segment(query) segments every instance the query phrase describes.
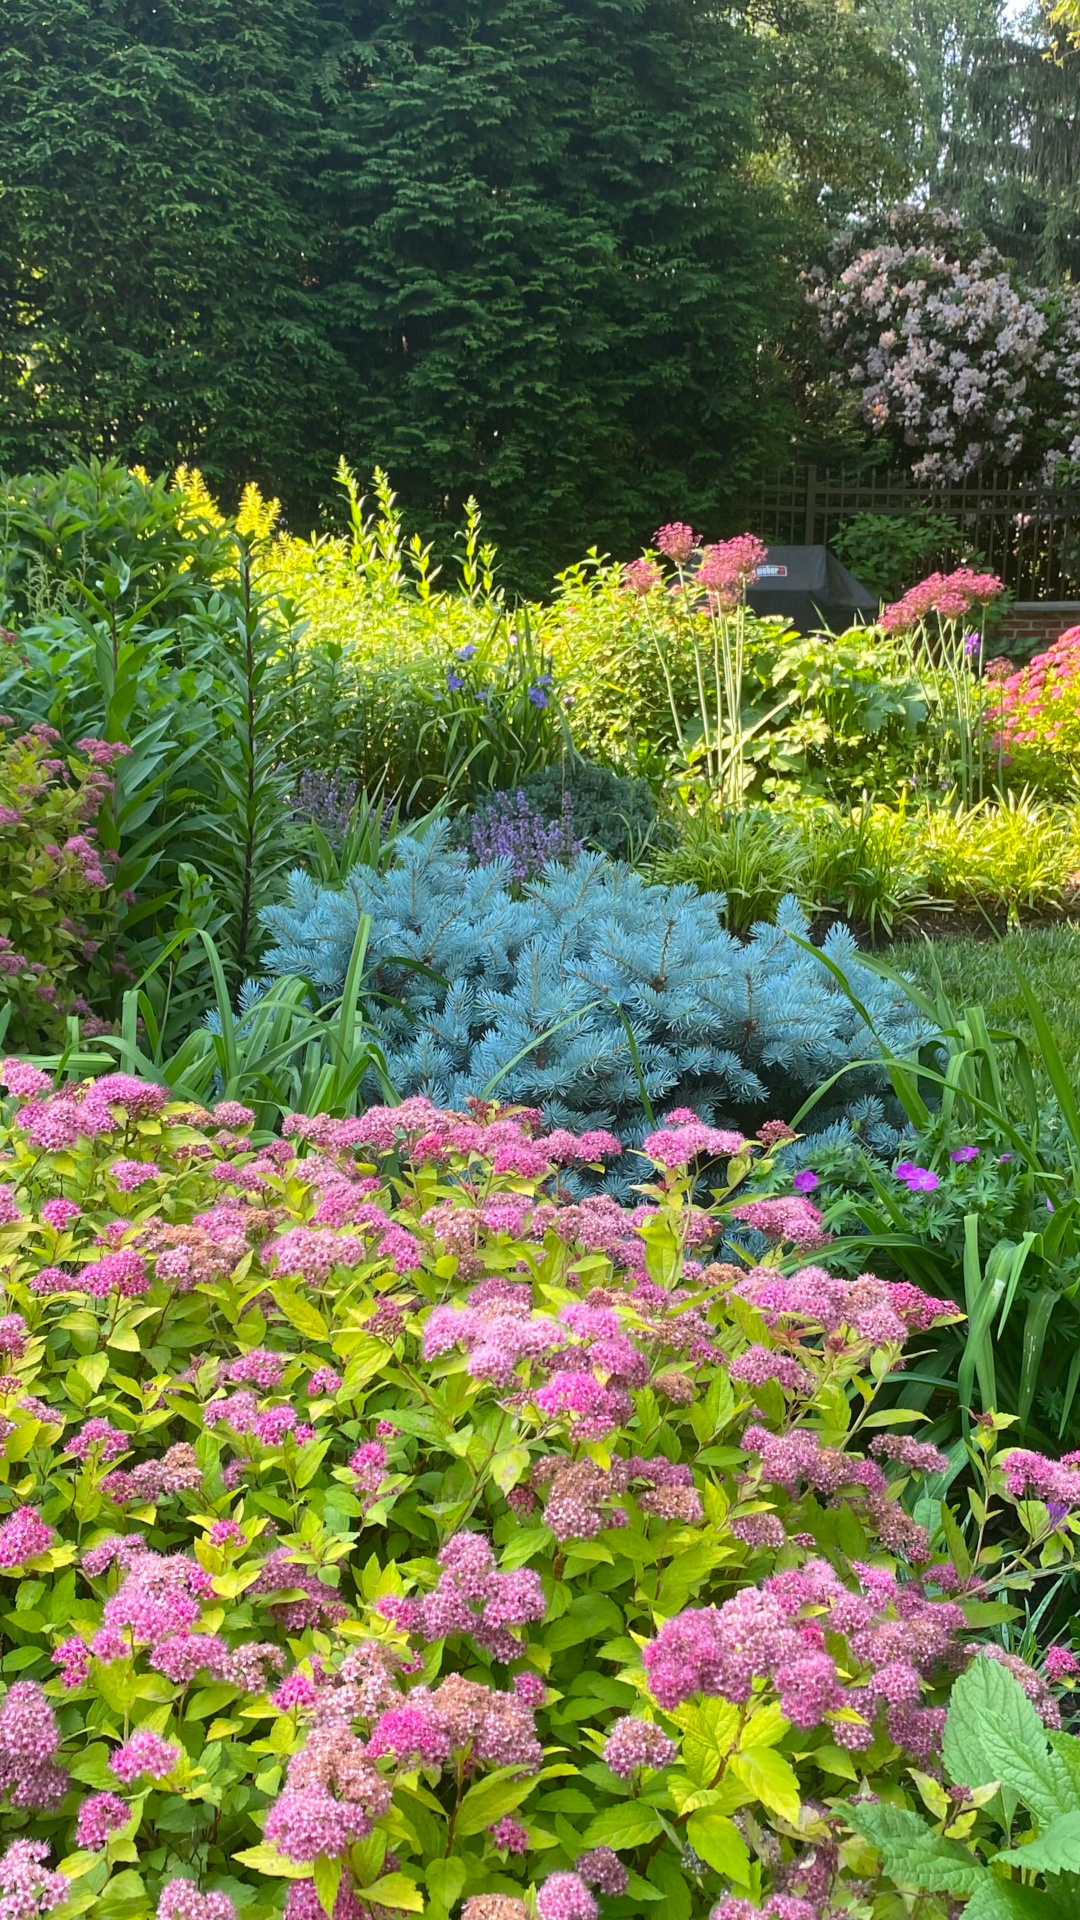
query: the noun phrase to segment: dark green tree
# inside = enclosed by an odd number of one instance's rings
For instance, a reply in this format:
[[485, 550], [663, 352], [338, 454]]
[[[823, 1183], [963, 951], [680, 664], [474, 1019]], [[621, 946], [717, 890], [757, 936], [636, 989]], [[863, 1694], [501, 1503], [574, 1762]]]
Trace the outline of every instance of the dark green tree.
[[203, 460], [215, 481], [288, 478], [297, 456], [303, 470], [306, 417], [320, 417], [327, 451], [337, 438], [332, 410], [346, 372], [322, 329], [311, 268], [312, 230], [304, 202], [310, 153], [319, 124], [314, 78], [323, 49], [319, 18], [305, 0], [86, 0], [6, 0], [0, 32], [0, 463], [8, 468], [57, 461], [68, 449], [166, 468], [181, 458]]
[[0, 464], [12, 470], [76, 453], [114, 455], [158, 469], [192, 459], [227, 493], [249, 476], [282, 495], [295, 525], [311, 523], [342, 451], [360, 468], [381, 460], [421, 523], [434, 528], [476, 490], [495, 529], [535, 572], [592, 541], [629, 546], [672, 512], [715, 525], [721, 502], [776, 441], [779, 416], [769, 352], [788, 284], [784, 216], [772, 185], [751, 180], [758, 49], [747, 31], [694, 0], [253, 0], [5, 0], [0, 37]]
[[986, 235], [1028, 277], [1047, 284], [1080, 277], [1080, 48], [1070, 44], [1064, 29], [1054, 34], [1035, 16], [1024, 31], [1000, 31], [977, 42], [959, 113], [944, 154], [939, 197]]
[[331, 118], [319, 178], [325, 226], [339, 250], [327, 268], [334, 341], [361, 379], [345, 451], [358, 466], [380, 458], [407, 499], [434, 521], [471, 486], [498, 536], [544, 565], [591, 542], [626, 551], [674, 513], [715, 526], [722, 501], [777, 439], [769, 347], [790, 281], [776, 196], [748, 181], [757, 50], [747, 33], [690, 0], [373, 0], [348, 12], [361, 54], [350, 97]]

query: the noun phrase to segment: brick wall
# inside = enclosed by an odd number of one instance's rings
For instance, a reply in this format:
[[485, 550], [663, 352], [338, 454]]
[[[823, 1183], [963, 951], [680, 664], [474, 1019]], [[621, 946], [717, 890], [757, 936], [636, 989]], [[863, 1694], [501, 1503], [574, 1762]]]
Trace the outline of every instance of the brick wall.
[[993, 640], [997, 642], [1021, 643], [1032, 652], [1040, 651], [1054, 641], [1067, 628], [1080, 625], [1080, 600], [1054, 602], [1015, 602], [1006, 612], [1000, 626], [994, 625]]

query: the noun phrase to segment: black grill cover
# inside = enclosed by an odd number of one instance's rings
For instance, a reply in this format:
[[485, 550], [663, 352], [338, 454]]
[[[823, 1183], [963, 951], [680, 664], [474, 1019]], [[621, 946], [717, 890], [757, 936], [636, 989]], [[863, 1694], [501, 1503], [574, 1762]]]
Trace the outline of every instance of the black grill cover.
[[799, 632], [841, 631], [861, 620], [869, 624], [878, 617], [879, 601], [825, 546], [779, 546], [769, 546], [766, 561], [747, 594], [748, 606], [759, 615], [783, 615]]

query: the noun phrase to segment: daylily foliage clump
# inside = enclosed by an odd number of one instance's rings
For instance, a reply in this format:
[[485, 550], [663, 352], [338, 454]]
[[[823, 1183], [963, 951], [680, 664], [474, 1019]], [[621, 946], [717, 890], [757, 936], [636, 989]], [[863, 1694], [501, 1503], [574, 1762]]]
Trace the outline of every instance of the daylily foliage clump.
[[[3, 1462], [0, 1783], [9, 1848], [0, 1861], [0, 1895], [18, 1917], [91, 1912], [108, 1920], [354, 1920], [423, 1912], [435, 1920], [630, 1920], [662, 1902], [673, 1920], [806, 1920], [883, 1914], [880, 1856], [848, 1819], [845, 1803], [868, 1792], [904, 1806], [937, 1766], [951, 1680], [982, 1655], [975, 1635], [1003, 1613], [987, 1596], [1071, 1555], [1080, 1470], [1031, 1455], [998, 1457], [996, 1423], [984, 1421], [974, 1446], [976, 1551], [913, 1499], [946, 1462], [874, 1399], [914, 1336], [955, 1312], [911, 1286], [802, 1266], [778, 1215], [767, 1266], [715, 1259], [729, 1215], [775, 1152], [776, 1128], [754, 1143], [678, 1111], [643, 1142], [638, 1204], [580, 1195], [574, 1173], [622, 1150], [610, 1133], [545, 1132], [538, 1114], [484, 1103], [450, 1114], [419, 1098], [354, 1119], [293, 1118], [281, 1138], [260, 1142], [236, 1102], [205, 1113], [125, 1074], [56, 1090], [34, 1067], [5, 1064], [12, 1118], [0, 1141], [0, 1404]], [[1072, 1670], [1060, 1659], [1042, 1673], [1011, 1663], [1047, 1727]], [[805, 1192], [795, 1202], [802, 1228], [821, 1224]]]

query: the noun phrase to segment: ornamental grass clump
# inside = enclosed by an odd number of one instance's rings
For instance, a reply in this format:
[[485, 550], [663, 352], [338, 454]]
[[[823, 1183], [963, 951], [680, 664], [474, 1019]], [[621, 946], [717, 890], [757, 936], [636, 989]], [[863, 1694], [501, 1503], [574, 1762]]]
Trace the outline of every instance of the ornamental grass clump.
[[[54, 1909], [172, 1920], [360, 1920], [418, 1912], [443, 1920], [632, 1920], [660, 1901], [693, 1920], [747, 1910], [822, 1920], [894, 1885], [850, 1829], [850, 1799], [904, 1800], [913, 1773], [936, 1770], [951, 1680], [984, 1656], [976, 1635], [1008, 1613], [1003, 1594], [1073, 1560], [1080, 1510], [1076, 1463], [1002, 1451], [1000, 1416], [975, 1428], [969, 1464], [990, 1549], [950, 1520], [948, 1548], [911, 1514], [914, 1495], [946, 1461], [874, 1397], [903, 1361], [903, 1345], [957, 1314], [916, 1287], [804, 1264], [787, 1231], [822, 1228], [806, 1190], [796, 1219], [773, 1217], [768, 1262], [718, 1260], [735, 1207], [773, 1180], [789, 1129], [776, 1122], [756, 1141], [677, 1109], [643, 1140], [634, 1206], [571, 1192], [572, 1171], [621, 1151], [611, 1133], [546, 1129], [537, 1113], [477, 1100], [458, 1113], [419, 1097], [354, 1118], [293, 1117], [281, 1137], [261, 1144], [235, 1101], [206, 1112], [125, 1074], [57, 1089], [26, 1063], [5, 1062], [8, 1120], [0, 1139], [0, 1430], [4, 1455], [0, 1577], [8, 1584], [0, 1716], [0, 1786], [10, 1843], [0, 1862], [0, 1891], [20, 1918]], [[1045, 1725], [1055, 1726], [1076, 1663], [1030, 1666], [1005, 1654]]]

